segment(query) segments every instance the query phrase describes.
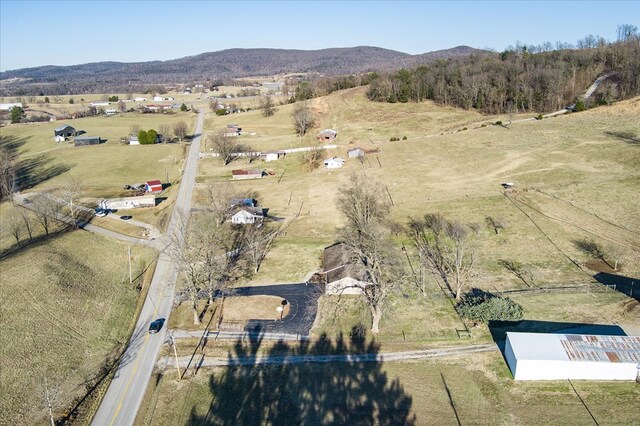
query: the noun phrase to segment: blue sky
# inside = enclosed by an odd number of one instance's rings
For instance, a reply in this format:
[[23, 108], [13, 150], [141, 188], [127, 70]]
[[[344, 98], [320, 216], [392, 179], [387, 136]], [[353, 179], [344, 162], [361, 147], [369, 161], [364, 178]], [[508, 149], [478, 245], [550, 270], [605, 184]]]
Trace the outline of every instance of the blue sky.
[[631, 24], [640, 27], [640, 0], [620, 1], [413, 1], [400, 2], [370, 1], [337, 2], [213, 1], [26, 1], [0, 0], [0, 71], [43, 65], [66, 65], [103, 61], [118, 61], [127, 62], [171, 59], [230, 48], [276, 48], [315, 49], [364, 45], [375, 46], [416, 54], [463, 45], [479, 48], [489, 47], [499, 51], [519, 41], [528, 44], [560, 41], [574, 43], [588, 34], [598, 35], [610, 40], [615, 40], [617, 24]]

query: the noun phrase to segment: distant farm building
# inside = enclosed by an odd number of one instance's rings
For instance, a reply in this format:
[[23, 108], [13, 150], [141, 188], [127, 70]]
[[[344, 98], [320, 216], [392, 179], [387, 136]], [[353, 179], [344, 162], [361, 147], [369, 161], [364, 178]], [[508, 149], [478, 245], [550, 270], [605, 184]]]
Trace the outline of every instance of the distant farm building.
[[113, 115], [117, 114], [118, 111], [115, 109], [106, 109], [105, 112], [106, 115]]
[[15, 107], [23, 108], [23, 107], [22, 103], [0, 103], [0, 111], [10, 111]]
[[90, 136], [86, 137], [75, 137], [74, 140], [74, 146], [78, 147], [79, 146], [97, 145], [101, 143], [101, 138], [98, 136]]
[[100, 101], [96, 102], [91, 102], [91, 104], [90, 105], [94, 107], [100, 107], [109, 106], [110, 104], [110, 102], [106, 101]]
[[99, 207], [105, 209], [111, 209], [115, 210], [140, 208], [151, 207], [155, 207], [156, 203], [155, 196], [151, 195], [141, 196], [107, 199], [102, 200], [99, 204]]
[[337, 131], [336, 131], [332, 129], [325, 129], [319, 133], [318, 138], [319, 139], [323, 141], [332, 141], [336, 139], [337, 135]]
[[351, 294], [353, 295], [362, 294], [364, 289], [368, 284], [361, 275], [354, 264], [350, 262], [344, 243], [339, 242], [325, 248], [323, 254], [323, 268], [322, 273], [325, 278], [325, 294]]
[[73, 136], [77, 135], [76, 129], [69, 125], [64, 125], [55, 129], [54, 130], [54, 137], [57, 143], [58, 142], [62, 142]]
[[333, 169], [342, 168], [344, 164], [345, 160], [341, 158], [337, 157], [335, 157], [324, 160], [324, 167], [327, 169]]
[[239, 207], [243, 206], [252, 207], [256, 207], [258, 204], [257, 200], [252, 198], [233, 198], [230, 203], [230, 207]]
[[254, 169], [252, 170], [232, 170], [232, 178], [235, 180], [239, 180], [254, 179], [261, 178], [267, 175], [266, 171]]
[[138, 137], [139, 136], [135, 136], [131, 135], [129, 138], [129, 145], [140, 145], [140, 143]]
[[270, 152], [265, 152], [261, 154], [261, 157], [267, 162], [276, 161], [280, 158], [286, 156], [286, 152], [284, 151], [268, 151]]
[[259, 223], [263, 221], [265, 216], [263, 208], [246, 206], [242, 205], [231, 217], [231, 222], [234, 224], [250, 224]]
[[160, 96], [154, 96], [153, 99], [154, 102], [161, 102], [165, 100], [164, 97]]
[[154, 180], [150, 181], [145, 182], [145, 191], [149, 193], [152, 193], [161, 192], [163, 188], [162, 182], [158, 180]]
[[353, 148], [347, 151], [347, 153], [349, 158], [354, 158], [363, 157], [365, 156], [365, 152], [363, 149], [359, 148]]
[[224, 134], [226, 135], [224, 136], [238, 136], [242, 134], [242, 129], [240, 126], [239, 128], [237, 124], [228, 124]]
[[141, 97], [137, 97], [133, 100], [136, 102], [146, 102], [147, 100], [147, 98]]
[[640, 368], [640, 336], [605, 336], [507, 332], [505, 357], [515, 380], [637, 380]]

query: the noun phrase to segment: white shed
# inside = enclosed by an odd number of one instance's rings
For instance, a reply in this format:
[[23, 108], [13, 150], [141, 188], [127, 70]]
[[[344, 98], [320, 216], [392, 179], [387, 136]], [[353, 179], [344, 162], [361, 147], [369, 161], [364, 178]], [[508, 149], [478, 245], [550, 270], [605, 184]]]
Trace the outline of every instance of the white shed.
[[507, 332], [505, 356], [515, 380], [628, 380], [633, 381], [638, 377], [640, 366], [640, 336], [604, 336]]
[[344, 159], [338, 157], [335, 157], [324, 160], [324, 167], [327, 169], [333, 169], [342, 168], [345, 161]]
[[150, 207], [154, 207], [156, 204], [155, 196], [138, 196], [121, 198], [105, 199], [99, 203], [99, 207], [106, 209], [115, 209], [113, 210], [128, 209]]

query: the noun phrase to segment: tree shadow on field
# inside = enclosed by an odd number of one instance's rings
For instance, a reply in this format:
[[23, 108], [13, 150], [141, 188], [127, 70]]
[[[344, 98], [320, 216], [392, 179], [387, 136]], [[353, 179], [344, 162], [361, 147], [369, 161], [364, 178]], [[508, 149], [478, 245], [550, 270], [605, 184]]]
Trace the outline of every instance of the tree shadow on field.
[[30, 188], [68, 171], [73, 167], [67, 164], [51, 164], [53, 160], [44, 154], [36, 156], [27, 158], [17, 161], [15, 166], [16, 176], [16, 185], [19, 190]]
[[[280, 341], [267, 351], [264, 358], [256, 358], [262, 342], [260, 328], [256, 326], [248, 342], [238, 341], [229, 355], [230, 367], [226, 367], [220, 374], [211, 376], [209, 383], [210, 391], [214, 395], [206, 415], [199, 415], [193, 408], [187, 425], [252, 425], [256, 424], [299, 425], [349, 424], [412, 425], [416, 423], [415, 414], [411, 413], [412, 397], [406, 394], [398, 379], [390, 380], [382, 369], [382, 364], [378, 357], [379, 345], [374, 342], [367, 343], [359, 327], [355, 327], [347, 340], [341, 335], [334, 342], [324, 335], [316, 342], [300, 342], [293, 344]], [[321, 357], [310, 358], [315, 355], [326, 355]], [[345, 358], [349, 354], [360, 354]]]
[[30, 188], [70, 170], [74, 166], [66, 164], [51, 164], [53, 160], [44, 154], [24, 158], [20, 159], [20, 148], [27, 142], [29, 138], [19, 138], [12, 135], [2, 135], [0, 138], [0, 150], [5, 151], [12, 160], [14, 176], [16, 177], [15, 182], [17, 190], [22, 190]]
[[634, 145], [640, 146], [640, 136], [630, 132], [612, 131], [606, 131], [605, 134], [628, 143]]

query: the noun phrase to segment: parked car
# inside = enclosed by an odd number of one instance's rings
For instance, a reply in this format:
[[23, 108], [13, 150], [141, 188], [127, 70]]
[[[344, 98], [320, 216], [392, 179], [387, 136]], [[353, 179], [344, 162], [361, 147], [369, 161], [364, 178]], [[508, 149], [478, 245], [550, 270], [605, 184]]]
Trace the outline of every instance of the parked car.
[[132, 219], [132, 216], [128, 215], [127, 215], [120, 216], [120, 219], [123, 220], [128, 220]]
[[162, 317], [151, 322], [149, 328], [149, 333], [152, 334], [158, 333], [161, 330], [165, 320]]
[[103, 217], [107, 216], [108, 212], [107, 212], [103, 210], [96, 210], [96, 211], [95, 215], [99, 217]]

